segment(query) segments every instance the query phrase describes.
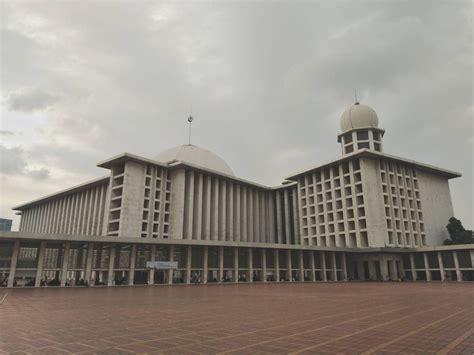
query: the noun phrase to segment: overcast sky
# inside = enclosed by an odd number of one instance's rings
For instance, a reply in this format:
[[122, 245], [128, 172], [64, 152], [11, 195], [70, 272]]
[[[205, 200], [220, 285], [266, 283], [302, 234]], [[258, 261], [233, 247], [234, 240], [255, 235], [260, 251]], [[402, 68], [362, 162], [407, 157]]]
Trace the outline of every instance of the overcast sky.
[[216, 152], [232, 167], [237, 176], [268, 185], [278, 185], [285, 176], [297, 170], [339, 157], [340, 149], [336, 139], [341, 113], [353, 103], [355, 87], [361, 102], [371, 106], [378, 112], [380, 127], [385, 128], [384, 152], [461, 172], [463, 177], [450, 181], [455, 215], [471, 228], [473, 219], [473, 188], [472, 11], [471, 1], [446, 1], [210, 2], [33, 2], [1, 1], [1, 119], [0, 136], [1, 178], [0, 217], [13, 217], [12, 206], [109, 173], [95, 166], [97, 162], [125, 151], [152, 158], [164, 149], [187, 142], [187, 119], [191, 103], [195, 120], [193, 124], [193, 143]]

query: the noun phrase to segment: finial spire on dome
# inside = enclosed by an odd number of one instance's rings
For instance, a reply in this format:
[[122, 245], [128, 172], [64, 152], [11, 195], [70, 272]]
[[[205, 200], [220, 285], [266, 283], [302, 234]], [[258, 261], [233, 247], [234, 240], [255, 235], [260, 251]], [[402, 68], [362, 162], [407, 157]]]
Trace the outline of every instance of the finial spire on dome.
[[355, 89], [355, 103], [353, 104], [358, 105], [359, 105], [359, 102], [357, 96], [357, 89]]

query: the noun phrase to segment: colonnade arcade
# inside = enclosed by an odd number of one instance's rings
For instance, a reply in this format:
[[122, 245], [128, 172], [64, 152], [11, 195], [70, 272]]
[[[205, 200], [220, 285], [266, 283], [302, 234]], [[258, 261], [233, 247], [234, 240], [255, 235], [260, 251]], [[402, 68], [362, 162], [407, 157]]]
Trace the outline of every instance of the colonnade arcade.
[[[44, 241], [14, 240], [16, 241], [0, 241], [0, 277], [9, 286], [40, 286], [47, 284], [52, 286], [105, 285], [111, 286], [117, 285], [158, 284], [190, 283], [194, 275], [198, 275], [202, 283], [234, 282], [301, 281], [338, 281], [347, 279], [346, 255], [342, 252], [263, 248], [181, 245], [139, 244]], [[147, 269], [146, 261], [176, 261], [179, 267], [174, 270], [161, 270]]]
[[[388, 252], [372, 253], [298, 249], [189, 245], [112, 243], [108, 242], [88, 242], [16, 239], [0, 241], [0, 285], [9, 287], [22, 286], [59, 286], [102, 285], [106, 286], [150, 284], [170, 284], [191, 283], [194, 276], [198, 276], [201, 283], [243, 282], [298, 282], [362, 280], [384, 281], [389, 280], [464, 281], [472, 281], [474, 273], [474, 250], [457, 250], [392, 253]], [[178, 266], [176, 270], [161, 270], [147, 269], [146, 265], [147, 261], [176, 261]]]

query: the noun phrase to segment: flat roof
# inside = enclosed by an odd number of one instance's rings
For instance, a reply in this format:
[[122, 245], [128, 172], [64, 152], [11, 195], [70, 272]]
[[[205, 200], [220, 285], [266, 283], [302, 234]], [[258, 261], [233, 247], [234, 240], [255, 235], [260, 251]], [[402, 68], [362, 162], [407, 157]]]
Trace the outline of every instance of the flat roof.
[[341, 162], [348, 161], [358, 157], [366, 157], [380, 159], [387, 159], [401, 162], [415, 166], [421, 170], [427, 171], [433, 174], [444, 176], [450, 179], [459, 177], [463, 175], [457, 172], [441, 168], [435, 166], [396, 156], [371, 150], [364, 148], [364, 149], [345, 155], [337, 159], [299, 171], [293, 174], [286, 176], [285, 179], [294, 180], [301, 176], [305, 175], [309, 173], [335, 165]]
[[118, 155], [100, 162], [96, 165], [99, 167], [106, 168], [111, 168], [113, 165], [127, 161], [132, 161], [144, 163], [148, 163], [171, 169], [188, 168], [221, 177], [258, 188], [269, 190], [280, 189], [294, 185], [294, 182], [288, 182], [272, 187], [257, 183], [231, 175], [230, 175], [204, 167], [178, 160], [170, 163], [164, 163], [154, 160], [125, 152]]

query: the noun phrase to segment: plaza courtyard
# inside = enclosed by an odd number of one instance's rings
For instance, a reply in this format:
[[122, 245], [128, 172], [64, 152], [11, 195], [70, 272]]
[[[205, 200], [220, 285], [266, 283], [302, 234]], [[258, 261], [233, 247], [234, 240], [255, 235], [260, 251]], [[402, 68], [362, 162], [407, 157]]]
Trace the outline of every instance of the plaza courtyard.
[[0, 353], [31, 354], [66, 354], [73, 353], [94, 354], [165, 353], [173, 354], [202, 353], [256, 354], [261, 353], [382, 353], [386, 354], [409, 353], [471, 354], [474, 350], [473, 304], [474, 288], [472, 284], [442, 283], [331, 283], [287, 284], [269, 284], [131, 287], [99, 288], [84, 288], [0, 289]]

